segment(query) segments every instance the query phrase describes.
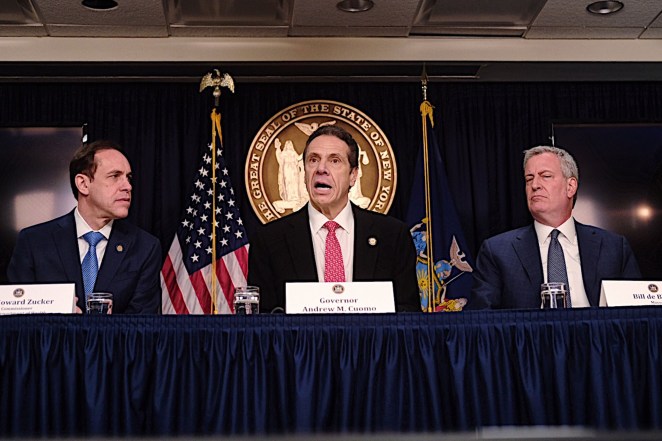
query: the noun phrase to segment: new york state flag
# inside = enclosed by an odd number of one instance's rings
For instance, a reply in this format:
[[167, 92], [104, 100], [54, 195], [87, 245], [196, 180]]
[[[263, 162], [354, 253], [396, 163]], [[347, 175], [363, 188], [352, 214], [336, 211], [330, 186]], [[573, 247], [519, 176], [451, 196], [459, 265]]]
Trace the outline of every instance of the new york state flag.
[[[435, 312], [446, 311], [461, 311], [469, 299], [472, 283], [473, 262], [467, 251], [467, 246], [455, 207], [435, 133], [429, 125], [427, 126], [430, 199], [430, 220], [426, 216], [425, 186], [424, 173], [423, 146], [419, 150], [407, 219], [417, 252], [417, 274], [422, 310]], [[429, 252], [427, 244], [427, 237], [431, 232], [432, 238], [433, 259], [431, 284], [428, 276], [429, 260]], [[424, 117], [424, 124], [428, 124], [428, 119]], [[434, 299], [431, 309], [430, 299]]]

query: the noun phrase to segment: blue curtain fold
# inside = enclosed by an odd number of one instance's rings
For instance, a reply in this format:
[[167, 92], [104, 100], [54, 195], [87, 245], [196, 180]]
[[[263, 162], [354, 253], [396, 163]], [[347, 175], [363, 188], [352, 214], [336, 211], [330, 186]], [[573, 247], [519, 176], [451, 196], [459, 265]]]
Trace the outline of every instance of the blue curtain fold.
[[0, 316], [0, 436], [149, 436], [306, 433], [354, 433], [468, 431], [494, 426], [578, 426], [600, 430], [662, 430], [662, 382], [659, 337], [662, 332], [662, 310], [654, 308], [619, 308], [560, 311], [466, 312], [459, 314], [410, 314], [358, 316], [234, 316], [176, 317]]

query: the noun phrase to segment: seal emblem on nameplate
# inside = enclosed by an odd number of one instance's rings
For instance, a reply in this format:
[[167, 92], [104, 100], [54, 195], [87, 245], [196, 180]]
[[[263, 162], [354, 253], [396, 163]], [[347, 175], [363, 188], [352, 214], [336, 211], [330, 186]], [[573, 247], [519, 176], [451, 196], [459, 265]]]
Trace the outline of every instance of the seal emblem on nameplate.
[[303, 152], [309, 135], [322, 125], [338, 125], [348, 131], [359, 144], [359, 170], [356, 184], [349, 190], [350, 201], [363, 208], [383, 213], [388, 211], [394, 198], [397, 184], [397, 168], [392, 148], [385, 134], [373, 120], [356, 108], [339, 102], [324, 100], [315, 100], [297, 103], [280, 111], [264, 124], [254, 138], [246, 158], [245, 179], [247, 192], [254, 211], [263, 224], [290, 214], [306, 205], [309, 199], [304, 180]]

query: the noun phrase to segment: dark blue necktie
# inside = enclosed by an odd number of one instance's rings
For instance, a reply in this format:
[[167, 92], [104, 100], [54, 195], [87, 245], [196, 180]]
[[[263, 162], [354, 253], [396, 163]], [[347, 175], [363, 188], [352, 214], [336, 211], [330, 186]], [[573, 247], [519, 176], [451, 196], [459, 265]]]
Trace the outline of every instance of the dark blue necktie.
[[570, 292], [563, 250], [558, 239], [559, 230], [555, 229], [551, 232], [551, 238], [548, 251], [547, 266], [547, 272], [548, 282], [557, 282], [564, 283], [568, 292], [567, 301], [567, 307], [571, 307]]
[[87, 294], [93, 291], [97, 276], [98, 270], [98, 263], [96, 251], [96, 246], [104, 237], [101, 233], [92, 231], [91, 231], [83, 235], [83, 238], [89, 243], [89, 249], [82, 262], [82, 272], [84, 288], [84, 292]]

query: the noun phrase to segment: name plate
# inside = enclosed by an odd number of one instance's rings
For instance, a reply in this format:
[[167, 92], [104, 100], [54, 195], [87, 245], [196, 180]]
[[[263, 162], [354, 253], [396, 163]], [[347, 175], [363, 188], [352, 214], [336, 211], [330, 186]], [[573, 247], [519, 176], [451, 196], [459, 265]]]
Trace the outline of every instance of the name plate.
[[286, 314], [321, 314], [374, 313], [395, 313], [395, 305], [392, 282], [388, 282], [356, 282], [336, 283], [332, 282], [318, 283], [311, 283], [299, 282], [286, 284]]
[[60, 313], [72, 313], [74, 309], [75, 287], [75, 283], [68, 283], [64, 284], [32, 284], [0, 285], [0, 315], [17, 314]]
[[637, 281], [615, 280], [603, 280], [601, 287], [601, 294], [605, 299], [608, 306], [662, 306], [662, 281]]

